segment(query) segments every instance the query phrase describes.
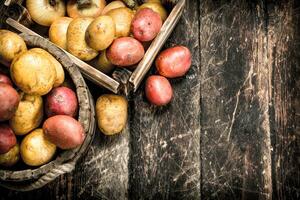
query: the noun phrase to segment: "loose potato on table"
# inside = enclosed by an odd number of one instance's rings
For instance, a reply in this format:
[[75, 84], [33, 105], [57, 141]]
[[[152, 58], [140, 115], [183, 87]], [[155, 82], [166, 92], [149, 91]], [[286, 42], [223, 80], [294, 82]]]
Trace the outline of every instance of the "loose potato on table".
[[87, 44], [92, 48], [98, 51], [104, 50], [105, 49], [110, 46], [110, 45], [113, 41], [115, 37], [115, 24], [113, 20], [110, 16], [99, 16], [88, 26], [85, 37], [86, 39]]
[[125, 66], [123, 67], [130, 66], [136, 64], [143, 58], [144, 54], [145, 53], [144, 48], [140, 42], [133, 38], [129, 37], [120, 37], [122, 38], [115, 39], [111, 46], [108, 48], [107, 53], [107, 57], [110, 61], [112, 64], [120, 66]]
[[28, 133], [39, 126], [41, 124], [43, 116], [43, 101], [41, 96], [25, 94], [26, 93], [21, 93], [21, 100], [19, 105], [14, 115], [10, 120], [10, 125], [16, 135], [24, 135]]
[[21, 54], [27, 50], [26, 44], [25, 43], [23, 39], [18, 35], [17, 34], [7, 30], [1, 30], [0, 28], [0, 59], [8, 63], [12, 62], [13, 59], [17, 56]]
[[12, 118], [19, 104], [20, 98], [18, 93], [17, 92], [11, 85], [3, 83], [0, 83], [0, 121], [4, 121], [8, 120]]
[[160, 31], [162, 25], [162, 21], [161, 18], [158, 13], [154, 12], [152, 9], [148, 8], [144, 8], [139, 10], [134, 17], [132, 21], [131, 28], [133, 35], [136, 39], [140, 41], [145, 42], [153, 40]]
[[21, 149], [20, 151], [22, 159], [27, 165], [32, 166], [39, 166], [49, 162], [53, 157], [56, 151], [56, 146], [48, 140], [45, 137], [44, 133], [42, 129], [36, 129], [30, 133], [22, 140], [21, 145]]
[[128, 105], [127, 100], [123, 97], [122, 96], [106, 94], [99, 97], [96, 103], [96, 110], [98, 126], [101, 131], [102, 132], [106, 135], [113, 135], [121, 132], [124, 128], [126, 124], [127, 120], [127, 109]]
[[62, 149], [70, 149], [78, 147], [82, 144], [85, 138], [85, 134], [84, 129], [80, 122], [69, 116], [63, 115], [57, 115], [52, 117], [51, 117], [46, 120], [43, 125], [43, 128], [46, 138], [57, 146]]
[[51, 90], [56, 79], [56, 71], [55, 67], [52, 62], [48, 58], [48, 57], [42, 54], [31, 51], [27, 51], [22, 54], [14, 59], [11, 66], [10, 71], [11, 77], [14, 83], [23, 91], [29, 94], [40, 95], [45, 95]]
[[122, 7], [120, 8], [114, 9], [105, 14], [109, 16], [113, 19], [114, 23], [115, 21], [116, 31], [115, 36], [118, 37], [124, 37], [129, 36], [130, 32], [131, 21], [132, 21], [134, 15], [133, 11], [126, 7]]
[[3, 154], [8, 152], [12, 148], [16, 145], [17, 142], [16, 137], [14, 133], [10, 127], [8, 125], [4, 124], [0, 124], [0, 154]]
[[16, 143], [16, 145], [10, 149], [7, 153], [1, 154], [0, 155], [0, 164], [1, 166], [10, 167], [16, 164], [18, 161], [20, 157], [20, 148], [18, 143]]
[[189, 69], [191, 65], [191, 54], [188, 48], [187, 48], [183, 46], [176, 46], [165, 50], [160, 53], [156, 59], [156, 62], [155, 62], [157, 70], [158, 70], [159, 74], [168, 78], [173, 78], [180, 77], [186, 74]]
[[86, 31], [88, 27], [93, 20], [93, 18], [75, 18], [69, 25], [67, 33], [67, 48], [68, 52], [69, 52], [80, 59], [84, 61], [89, 61], [95, 58], [98, 54], [98, 52], [87, 45], [85, 38]]

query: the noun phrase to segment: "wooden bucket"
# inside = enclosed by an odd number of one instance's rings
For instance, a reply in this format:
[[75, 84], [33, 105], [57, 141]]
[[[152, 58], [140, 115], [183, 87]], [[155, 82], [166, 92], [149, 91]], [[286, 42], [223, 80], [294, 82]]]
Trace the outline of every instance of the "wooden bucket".
[[38, 47], [47, 51], [55, 57], [62, 65], [71, 78], [76, 88], [76, 92], [79, 104], [79, 109], [78, 120], [80, 121], [84, 128], [86, 136], [82, 145], [75, 149], [63, 151], [57, 155], [56, 159], [38, 168], [12, 171], [7, 169], [0, 169], [0, 185], [7, 188], [20, 191], [28, 191], [40, 188], [53, 180], [63, 174], [71, 172], [75, 167], [76, 162], [81, 158], [91, 144], [95, 131], [95, 122], [94, 103], [86, 84], [78, 68], [63, 51], [54, 45], [53, 45], [47, 40], [40, 37], [22, 33], [21, 36], [29, 47]]

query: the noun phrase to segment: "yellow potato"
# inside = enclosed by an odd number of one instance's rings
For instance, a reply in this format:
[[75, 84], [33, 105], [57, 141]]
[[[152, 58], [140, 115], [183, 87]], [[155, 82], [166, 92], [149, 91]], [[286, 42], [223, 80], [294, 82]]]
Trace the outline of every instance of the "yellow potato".
[[115, 68], [115, 67], [107, 58], [106, 54], [106, 50], [105, 50], [101, 52], [99, 57], [97, 61], [96, 68], [102, 72], [106, 74], [108, 74], [112, 72]]
[[9, 63], [17, 56], [26, 51], [27, 49], [26, 45], [23, 39], [18, 35], [17, 34], [7, 30], [0, 30], [0, 59], [1, 59]]
[[56, 151], [56, 146], [45, 138], [44, 134], [42, 129], [36, 129], [27, 135], [23, 140], [21, 144], [21, 156], [24, 162], [25, 163], [30, 166], [39, 166], [44, 164], [50, 161], [53, 157]]
[[67, 30], [69, 25], [73, 19], [68, 17], [60, 17], [51, 24], [49, 31], [49, 40], [58, 46], [66, 50], [67, 48]]
[[141, 5], [138, 9], [138, 11], [141, 9], [145, 8], [149, 8], [158, 13], [160, 16], [163, 22], [164, 21], [167, 19], [168, 15], [167, 11], [166, 10], [163, 6], [162, 4], [154, 2], [147, 2], [149, 3], [145, 3]]
[[40, 48], [34, 48], [29, 50], [30, 51], [37, 52], [35, 53], [41, 54], [48, 58], [52, 63], [55, 68], [56, 74], [56, 78], [54, 83], [53, 86], [54, 87], [60, 86], [64, 81], [65, 77], [64, 71], [62, 66], [51, 54], [44, 50]]
[[93, 18], [75, 18], [69, 25], [67, 33], [67, 50], [72, 54], [80, 59], [84, 61], [89, 61], [96, 57], [98, 54], [98, 52], [87, 45], [85, 38], [85, 34], [88, 27], [93, 20]]
[[20, 151], [19, 145], [18, 143], [6, 153], [4, 154], [0, 154], [0, 165], [7, 167], [10, 167], [17, 163], [20, 157], [19, 151]]
[[88, 26], [85, 37], [88, 45], [95, 50], [100, 51], [105, 49], [110, 46], [114, 39], [115, 33], [115, 24], [113, 20], [110, 16], [101, 16], [97, 18]]
[[20, 96], [21, 96], [21, 100], [17, 109], [14, 115], [10, 120], [10, 126], [16, 135], [24, 135], [28, 133], [39, 126], [41, 124], [43, 117], [43, 101], [41, 96], [29, 95], [30, 94], [21, 93]]
[[134, 14], [132, 10], [126, 7], [123, 7], [119, 8], [111, 10], [107, 13], [105, 14], [111, 17], [115, 23], [116, 27], [116, 32], [115, 36], [118, 37], [124, 37], [129, 36], [130, 32], [131, 22], [133, 18]]
[[52, 63], [45, 55], [41, 54], [31, 51], [27, 51], [22, 54], [13, 60], [10, 70], [11, 77], [15, 84], [23, 91], [28, 94], [41, 95], [41, 96], [47, 94], [51, 90], [56, 79], [56, 73], [55, 68]]
[[126, 124], [127, 120], [127, 108], [128, 104], [126, 99], [124, 97], [117, 95], [106, 94], [101, 96], [97, 99], [96, 108], [97, 120], [99, 129], [106, 135], [113, 135], [121, 132], [124, 128]]
[[112, 1], [112, 2], [105, 6], [103, 10], [102, 11], [101, 15], [104, 15], [111, 10], [122, 7], [126, 7], [126, 5], [121, 1]]

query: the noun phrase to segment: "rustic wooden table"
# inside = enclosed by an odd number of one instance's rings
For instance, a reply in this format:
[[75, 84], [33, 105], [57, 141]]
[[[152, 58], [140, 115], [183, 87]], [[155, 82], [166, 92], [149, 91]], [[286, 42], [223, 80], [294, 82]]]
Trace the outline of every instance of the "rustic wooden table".
[[[250, 1], [242, 0], [205, 0], [195, 1], [189, 0], [181, 20], [165, 46], [169, 47], [176, 44], [188, 45], [193, 54], [193, 65], [186, 77], [172, 81], [175, 94], [173, 102], [168, 106], [160, 108], [149, 105], [145, 99], [142, 85], [136, 94], [130, 100], [130, 116], [127, 128], [121, 135], [114, 137], [105, 137], [98, 131], [88, 153], [78, 164], [76, 169], [73, 173], [61, 177], [39, 190], [23, 193], [0, 189], [0, 199], [154, 199], [300, 199], [300, 193], [300, 67], [300, 1], [296, 0], [277, 1], [273, 0]], [[90, 87], [96, 99], [99, 94], [98, 88], [91, 83]]]

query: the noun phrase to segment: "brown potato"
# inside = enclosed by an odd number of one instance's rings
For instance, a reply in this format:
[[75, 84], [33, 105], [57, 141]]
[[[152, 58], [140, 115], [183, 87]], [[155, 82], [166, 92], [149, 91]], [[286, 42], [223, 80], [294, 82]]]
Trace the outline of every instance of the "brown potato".
[[0, 164], [1, 166], [10, 167], [16, 164], [18, 161], [20, 157], [20, 148], [18, 143], [15, 143], [17, 144], [6, 153], [4, 154], [0, 154]]
[[64, 81], [65, 76], [63, 67], [62, 66], [51, 54], [44, 50], [40, 48], [34, 48], [29, 50], [30, 51], [38, 53], [36, 54], [41, 54], [48, 58], [51, 62], [52, 64], [55, 68], [56, 74], [56, 78], [54, 82], [53, 87], [56, 87], [61, 85]]
[[43, 116], [43, 101], [41, 96], [31, 95], [23, 93], [21, 93], [21, 100], [19, 105], [14, 115], [10, 120], [9, 122], [11, 127], [16, 135], [24, 135], [28, 133], [39, 126], [41, 124]]
[[67, 33], [68, 27], [71, 22], [74, 19], [67, 17], [61, 17], [57, 19], [51, 24], [49, 31], [49, 40], [58, 46], [66, 50], [67, 48]]
[[88, 26], [85, 37], [88, 45], [95, 50], [100, 51], [105, 49], [110, 46], [110, 45], [113, 41], [115, 36], [115, 24], [113, 20], [110, 16], [99, 16]]
[[68, 16], [72, 17], [73, 18], [86, 17], [90, 17], [94, 18], [100, 16], [101, 13], [103, 9], [106, 5], [106, 1], [104, 0], [91, 0], [91, 4], [89, 5], [79, 5], [79, 3], [77, 3], [81, 1], [73, 0], [69, 0], [67, 4], [67, 10]]
[[106, 5], [102, 11], [101, 15], [105, 15], [111, 10], [122, 7], [126, 7], [126, 5], [121, 1], [112, 1], [112, 2]]
[[161, 3], [151, 2], [147, 2], [149, 3], [145, 3], [141, 5], [138, 9], [138, 11], [141, 9], [145, 8], [149, 8], [158, 13], [160, 16], [163, 22], [164, 21], [167, 19], [168, 15], [167, 11], [166, 10]]
[[4, 83], [0, 83], [0, 121], [4, 121], [8, 120], [12, 118], [19, 104], [20, 100], [20, 98], [17, 92], [13, 87], [9, 85]]
[[131, 21], [132, 21], [134, 15], [133, 11], [126, 7], [123, 7], [119, 8], [111, 10], [107, 13], [105, 14], [111, 17], [115, 23], [116, 27], [116, 31], [115, 36], [118, 37], [124, 37], [129, 36], [130, 32]]
[[82, 144], [85, 138], [85, 133], [83, 127], [80, 122], [69, 116], [65, 115], [57, 115], [52, 117], [51, 117], [46, 120], [43, 125], [43, 129], [46, 137], [50, 141], [62, 149], [70, 149], [78, 147]]
[[101, 131], [102, 132], [106, 135], [113, 135], [119, 133], [123, 130], [126, 125], [127, 119], [127, 109], [128, 105], [127, 101], [124, 97], [116, 95], [115, 95], [108, 94], [100, 96], [97, 100], [96, 105], [96, 111], [98, 126]]
[[44, 134], [42, 129], [36, 129], [30, 133], [22, 140], [21, 145], [21, 151], [20, 151], [22, 159], [23, 159], [24, 163], [30, 166], [39, 166], [47, 163], [52, 159], [55, 154], [56, 150], [56, 146], [48, 140], [46, 138]]
[[45, 55], [41, 54], [31, 51], [27, 51], [22, 54], [14, 59], [11, 66], [10, 71], [11, 77], [14, 83], [23, 91], [29, 94], [40, 95], [45, 95], [51, 90], [56, 79], [56, 72], [55, 68], [52, 63]]
[[23, 39], [18, 35], [17, 34], [7, 30], [1, 30], [0, 28], [0, 59], [1, 59], [6, 62], [10, 63], [13, 59], [27, 50], [26, 44], [25, 43]]
[[108, 74], [112, 73], [112, 72], [115, 68], [115, 67], [108, 59], [106, 55], [106, 50], [102, 50], [104, 51], [101, 51], [99, 56], [92, 64], [95, 68], [106, 74]]
[[85, 34], [88, 27], [93, 20], [93, 18], [75, 18], [70, 24], [68, 28], [67, 35], [67, 50], [72, 54], [80, 59], [84, 61], [89, 61], [96, 57], [98, 54], [98, 52], [87, 45], [85, 38]]
[[120, 37], [122, 38], [115, 39], [111, 46], [108, 48], [107, 53], [107, 57], [110, 61], [112, 64], [120, 66], [130, 66], [138, 63], [143, 57], [145, 52], [143, 46], [140, 42], [133, 38], [129, 37]]
[[176, 47], [169, 48], [161, 52], [157, 58], [155, 64], [159, 74], [168, 78], [173, 78], [180, 77], [186, 74], [189, 69], [190, 69], [191, 63], [191, 53], [188, 48], [187, 48], [183, 46], [174, 46]]
[[6, 124], [0, 124], [0, 154], [3, 154], [8, 152], [12, 148], [16, 145], [17, 142], [16, 137], [14, 133], [10, 127]]
[[143, 8], [138, 11], [132, 21], [131, 28], [134, 38], [135, 38], [140, 41], [145, 42], [153, 40], [160, 31], [162, 25], [162, 21], [161, 18], [158, 13], [154, 12], [152, 9], [148, 8]]
[[173, 91], [170, 83], [165, 77], [157, 75], [151, 75], [153, 76], [149, 76], [146, 81], [145, 92], [146, 96], [150, 103], [151, 103], [158, 106], [162, 106], [168, 104], [172, 99], [173, 95]]

